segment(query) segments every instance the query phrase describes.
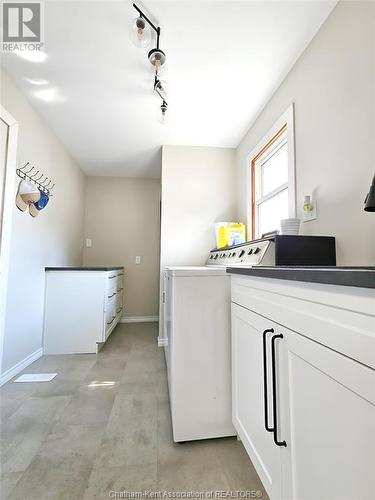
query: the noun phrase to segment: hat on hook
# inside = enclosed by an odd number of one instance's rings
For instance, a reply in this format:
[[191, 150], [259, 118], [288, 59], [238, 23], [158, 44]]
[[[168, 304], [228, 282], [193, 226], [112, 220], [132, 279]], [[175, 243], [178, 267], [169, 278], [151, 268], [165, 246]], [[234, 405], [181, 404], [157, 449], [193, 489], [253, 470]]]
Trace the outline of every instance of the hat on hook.
[[19, 185], [19, 193], [23, 201], [29, 204], [30, 203], [34, 203], [40, 200], [40, 192], [36, 185], [31, 182], [26, 180], [22, 180]]
[[30, 203], [34, 203], [40, 200], [40, 192], [38, 188], [34, 184], [30, 182], [25, 180], [21, 180], [19, 184], [16, 199], [16, 205], [21, 211], [25, 211], [27, 207]]
[[44, 209], [47, 204], [49, 200], [49, 197], [44, 191], [40, 190], [40, 199], [36, 202], [32, 204], [29, 205], [29, 213], [34, 217], [36, 217], [42, 209]]
[[15, 202], [17, 207], [20, 211], [24, 212], [28, 206], [28, 204], [27, 203], [23, 201], [19, 192], [17, 192], [16, 198]]

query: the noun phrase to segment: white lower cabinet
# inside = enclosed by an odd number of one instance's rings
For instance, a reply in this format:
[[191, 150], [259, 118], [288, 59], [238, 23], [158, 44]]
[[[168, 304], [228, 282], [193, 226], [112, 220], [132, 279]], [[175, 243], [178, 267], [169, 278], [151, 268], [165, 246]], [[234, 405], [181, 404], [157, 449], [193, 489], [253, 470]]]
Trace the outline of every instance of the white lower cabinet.
[[375, 498], [375, 387], [374, 370], [306, 337], [236, 304], [232, 305], [233, 422], [254, 465], [271, 499], [316, 500], [371, 500]]
[[44, 327], [43, 343], [45, 354], [59, 354], [96, 353], [112, 332], [121, 318], [123, 308], [124, 268], [103, 269], [99, 268], [47, 268], [46, 277]]

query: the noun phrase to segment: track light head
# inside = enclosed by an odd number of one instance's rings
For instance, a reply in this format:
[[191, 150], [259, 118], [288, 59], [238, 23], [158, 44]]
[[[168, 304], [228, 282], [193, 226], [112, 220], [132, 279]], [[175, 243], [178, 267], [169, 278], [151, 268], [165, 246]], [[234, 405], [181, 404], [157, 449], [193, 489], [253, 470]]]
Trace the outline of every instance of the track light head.
[[162, 100], [165, 100], [167, 98], [168, 88], [168, 83], [162, 80], [159, 80], [156, 75], [154, 86], [154, 90]]
[[165, 63], [166, 59], [166, 55], [165, 54], [161, 49], [157, 48], [151, 50], [148, 54], [148, 58], [150, 62], [155, 68], [156, 72], [159, 72], [161, 68]]
[[164, 101], [163, 100], [161, 107], [160, 105], [160, 110], [159, 119], [160, 123], [165, 124], [167, 120], [167, 112], [168, 106], [166, 102]]
[[142, 16], [138, 16], [133, 22], [131, 28], [131, 38], [134, 45], [141, 48], [145, 48], [149, 46], [151, 41], [151, 31], [150, 27], [146, 21]]

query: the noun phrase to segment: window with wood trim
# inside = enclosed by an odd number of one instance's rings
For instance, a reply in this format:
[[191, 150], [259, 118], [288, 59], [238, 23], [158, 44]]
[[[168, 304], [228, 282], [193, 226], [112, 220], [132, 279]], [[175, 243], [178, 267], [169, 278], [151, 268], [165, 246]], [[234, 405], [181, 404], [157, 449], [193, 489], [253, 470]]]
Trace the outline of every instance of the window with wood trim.
[[272, 137], [251, 160], [251, 217], [252, 239], [261, 237], [266, 233], [273, 231], [278, 230], [280, 225], [280, 220], [295, 215], [290, 213], [290, 196], [294, 196], [294, 185], [291, 191], [290, 164], [288, 157], [288, 136], [287, 123], [272, 136]]

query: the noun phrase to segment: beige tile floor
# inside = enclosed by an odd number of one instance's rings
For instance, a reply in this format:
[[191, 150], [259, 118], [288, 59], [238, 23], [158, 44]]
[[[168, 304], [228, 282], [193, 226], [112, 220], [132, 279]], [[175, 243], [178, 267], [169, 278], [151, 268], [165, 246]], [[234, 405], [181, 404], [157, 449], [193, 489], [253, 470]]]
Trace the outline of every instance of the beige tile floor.
[[58, 376], [50, 383], [9, 383], [1, 388], [1, 464], [2, 480], [1, 499], [32, 499], [90, 500], [110, 498], [110, 492], [153, 491], [179, 492], [184, 491], [261, 491], [263, 498], [268, 498], [260, 481], [240, 442], [233, 438], [210, 440], [177, 444], [173, 444], [164, 357], [163, 350], [156, 346], [157, 323], [119, 324], [98, 356], [86, 355], [44, 356], [23, 372], [57, 372]]

